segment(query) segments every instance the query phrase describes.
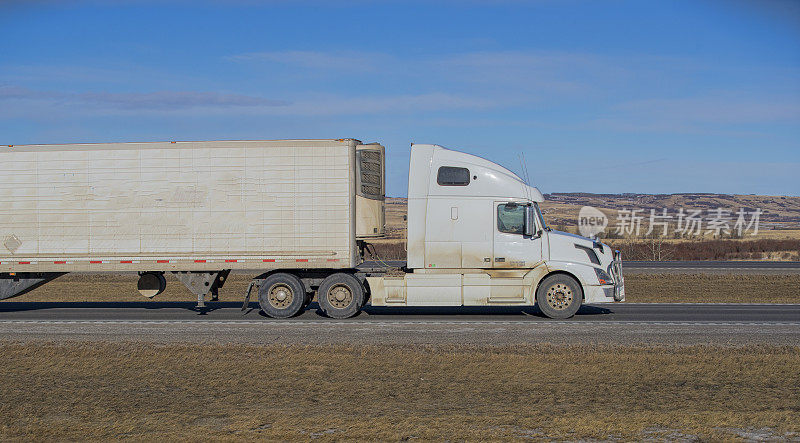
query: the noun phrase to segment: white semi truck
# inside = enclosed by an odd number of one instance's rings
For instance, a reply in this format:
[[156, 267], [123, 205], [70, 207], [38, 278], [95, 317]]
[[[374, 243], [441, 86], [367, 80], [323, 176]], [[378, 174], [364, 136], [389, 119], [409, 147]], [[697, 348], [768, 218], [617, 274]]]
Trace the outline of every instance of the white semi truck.
[[167, 273], [172, 273], [196, 295], [200, 308], [208, 295], [215, 299], [231, 271], [258, 273], [246, 293], [245, 304], [256, 287], [261, 309], [270, 317], [289, 318], [303, 311], [315, 295], [322, 310], [333, 319], [355, 316], [367, 302], [374, 306], [521, 306], [537, 304], [545, 315], [555, 318], [570, 318], [582, 304], [625, 300], [620, 253], [595, 240], [549, 229], [538, 207], [544, 196], [507, 169], [482, 158], [432, 145], [412, 145], [408, 185], [407, 264], [391, 268], [361, 266], [370, 240], [385, 236], [385, 154], [383, 145], [350, 139], [328, 140], [222, 141], [4, 146], [0, 152], [0, 300], [22, 294], [67, 273], [139, 273], [138, 291], [150, 298], [165, 290]]

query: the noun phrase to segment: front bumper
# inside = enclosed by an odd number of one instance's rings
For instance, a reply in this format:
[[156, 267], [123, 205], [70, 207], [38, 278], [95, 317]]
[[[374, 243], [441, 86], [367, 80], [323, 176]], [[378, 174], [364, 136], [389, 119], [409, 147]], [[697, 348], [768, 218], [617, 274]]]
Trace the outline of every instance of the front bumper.
[[613, 296], [614, 301], [625, 301], [624, 279], [622, 271], [622, 264], [621, 253], [619, 250], [615, 250], [613, 254], [613, 260], [608, 271], [614, 279]]

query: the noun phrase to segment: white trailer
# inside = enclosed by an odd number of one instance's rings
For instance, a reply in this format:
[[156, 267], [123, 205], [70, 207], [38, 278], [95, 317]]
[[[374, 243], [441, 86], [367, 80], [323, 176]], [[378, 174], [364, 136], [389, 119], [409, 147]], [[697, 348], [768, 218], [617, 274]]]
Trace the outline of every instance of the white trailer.
[[[238, 141], [86, 144], [9, 146], [0, 149], [0, 239], [0, 271], [5, 277], [0, 299], [17, 295], [66, 272], [140, 272], [139, 290], [151, 297], [164, 290], [164, 272], [174, 272], [199, 298], [199, 304], [210, 291], [214, 297], [230, 270], [262, 271], [312, 269], [352, 269], [361, 262], [360, 241], [384, 234], [384, 147], [349, 139], [333, 140]], [[290, 297], [281, 293], [283, 306]]]
[[596, 241], [548, 229], [537, 206], [543, 196], [510, 171], [484, 159], [432, 145], [413, 145], [409, 172], [408, 265], [390, 271], [360, 268], [369, 239], [384, 236], [385, 155], [383, 145], [350, 139], [317, 140], [175, 142], [7, 146], [0, 149], [0, 240], [0, 299], [17, 296], [68, 272], [139, 272], [138, 290], [149, 298], [165, 290], [165, 272], [172, 272], [197, 296], [200, 307], [209, 293], [214, 300], [231, 270], [259, 272], [247, 292], [257, 285], [260, 306], [269, 317], [293, 317], [307, 306], [315, 292], [322, 310], [332, 318], [355, 316], [369, 299], [374, 306], [538, 305], [547, 316], [564, 318], [573, 315], [582, 303], [625, 300], [619, 254]]

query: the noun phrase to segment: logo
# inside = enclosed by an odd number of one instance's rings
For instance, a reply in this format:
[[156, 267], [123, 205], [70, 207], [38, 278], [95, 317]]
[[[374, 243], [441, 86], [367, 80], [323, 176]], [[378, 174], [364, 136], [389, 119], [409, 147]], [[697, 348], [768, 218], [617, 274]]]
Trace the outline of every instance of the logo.
[[604, 213], [593, 207], [589, 206], [585, 206], [580, 209], [578, 219], [578, 228], [581, 235], [585, 237], [594, 237], [603, 232], [608, 225], [608, 219]]

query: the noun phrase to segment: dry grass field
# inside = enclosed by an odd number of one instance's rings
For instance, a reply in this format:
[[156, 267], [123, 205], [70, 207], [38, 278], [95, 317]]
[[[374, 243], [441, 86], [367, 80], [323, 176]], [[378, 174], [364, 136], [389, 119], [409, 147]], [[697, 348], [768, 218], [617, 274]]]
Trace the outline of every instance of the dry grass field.
[[[759, 207], [764, 211], [760, 218], [760, 230], [755, 236], [747, 234], [744, 239], [800, 239], [800, 197], [743, 195], [705, 194], [672, 194], [666, 195], [626, 194], [553, 193], [545, 195], [545, 201], [541, 205], [547, 224], [576, 234], [578, 214], [582, 206], [593, 206], [602, 211], [609, 219], [611, 228], [615, 226], [617, 211], [623, 209], [642, 209], [641, 215], [645, 217], [642, 227], [642, 234], [647, 231], [650, 209], [656, 210], [658, 215], [665, 207], [670, 215], [675, 215], [680, 207], [686, 210], [701, 210], [704, 218], [708, 217], [708, 211], [722, 208], [734, 212], [742, 208], [752, 211]], [[405, 225], [403, 218], [407, 211], [406, 198], [387, 198], [387, 225], [391, 232], [401, 233]], [[401, 235], [392, 238], [400, 238], [405, 236]]]
[[389, 440], [502, 440], [535, 438], [640, 440], [648, 438], [669, 439], [729, 440], [758, 435], [774, 438], [797, 438], [800, 434], [800, 349], [793, 347], [639, 347], [537, 346], [508, 348], [436, 347], [335, 347], [101, 344], [0, 344], [1, 440], [250, 440], [254, 439]]
[[[570, 194], [548, 194], [542, 208], [546, 222], [555, 229], [578, 234], [577, 222], [579, 209], [585, 205], [595, 206], [607, 215], [610, 222], [605, 234], [614, 237], [616, 214], [618, 209], [643, 209], [645, 216], [639, 237], [619, 238], [608, 238], [604, 241], [623, 251], [628, 259], [643, 260], [800, 260], [800, 197], [697, 194], [656, 195], [634, 194], [607, 195], [574, 193]], [[761, 218], [760, 229], [756, 236], [748, 233], [740, 238], [714, 238], [704, 230], [704, 236], [691, 239], [673, 237], [652, 239], [644, 238], [648, 228], [647, 218], [650, 209], [661, 210], [666, 207], [672, 215], [680, 206], [687, 209], [708, 211], [720, 207], [731, 210], [760, 208], [765, 211]], [[406, 198], [387, 198], [387, 239], [376, 241], [382, 259], [400, 259], [405, 256], [404, 245], [407, 207]], [[656, 227], [656, 234], [661, 232], [662, 227]], [[676, 228], [673, 221], [669, 229]]]
[[[643, 303], [800, 303], [800, 275], [763, 275], [707, 274], [626, 274], [625, 279], [625, 290], [628, 302]], [[19, 302], [140, 302], [149, 300], [136, 293], [136, 275], [68, 275], [59, 278], [31, 292], [12, 299]], [[220, 299], [224, 301], [241, 301], [252, 276], [243, 274], [233, 274], [225, 287], [220, 292]], [[167, 275], [167, 290], [152, 301], [192, 301], [195, 297], [176, 279]]]
[[[717, 302], [740, 303], [800, 303], [800, 275], [768, 275], [702, 274], [627, 274], [625, 278], [627, 302]], [[136, 292], [136, 275], [67, 275], [53, 281], [31, 292], [10, 300], [21, 302], [139, 302], [148, 300]], [[243, 299], [246, 288], [252, 276], [244, 274], [233, 274], [220, 293], [221, 301], [239, 301]], [[156, 301], [191, 301], [195, 298], [176, 278], [167, 275], [167, 291], [151, 300]]]
[[626, 302], [654, 303], [800, 303], [800, 275], [758, 275], [754, 274], [742, 275], [730, 274], [720, 275], [698, 274], [630, 274], [625, 277], [626, 295]]
[[704, 193], [666, 194], [653, 195], [648, 194], [633, 194], [554, 193], [545, 195], [545, 203], [541, 206], [550, 225], [576, 226], [578, 212], [582, 206], [591, 206], [602, 210], [614, 222], [618, 209], [642, 209], [641, 215], [649, 216], [651, 208], [658, 213], [666, 208], [673, 217], [679, 208], [702, 211], [704, 217], [708, 217], [708, 212], [721, 208], [736, 213], [741, 207], [750, 212], [759, 207], [763, 212], [760, 218], [762, 228], [756, 238], [800, 238], [800, 197], [783, 196], [713, 194]]
[[[655, 240], [635, 240], [603, 239], [604, 243], [609, 244], [612, 248], [621, 250], [625, 260], [749, 260], [794, 261], [800, 260], [800, 239], [787, 239], [733, 240], [729, 239], [719, 240], [690, 241], [667, 240], [662, 242]], [[406, 254], [406, 245], [404, 239], [378, 239], [370, 242], [374, 244], [377, 257], [383, 260], [405, 260]]]

